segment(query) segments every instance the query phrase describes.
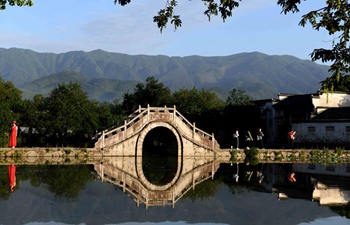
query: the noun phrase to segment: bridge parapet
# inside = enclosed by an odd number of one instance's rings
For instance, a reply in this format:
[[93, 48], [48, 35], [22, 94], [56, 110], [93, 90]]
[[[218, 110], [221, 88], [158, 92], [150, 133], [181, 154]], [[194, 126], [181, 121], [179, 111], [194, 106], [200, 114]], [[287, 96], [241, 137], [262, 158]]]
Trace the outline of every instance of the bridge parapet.
[[211, 149], [215, 150], [221, 148], [217, 142], [214, 137], [214, 134], [209, 134], [197, 128], [194, 123], [190, 123], [182, 114], [177, 111], [175, 105], [173, 108], [163, 107], [150, 107], [148, 104], [147, 108], [142, 108], [140, 107], [124, 121], [124, 125], [118, 127], [114, 127], [104, 131], [100, 134], [101, 136], [95, 144], [95, 148], [103, 149], [103, 148], [112, 146], [125, 141], [128, 139], [141, 132], [144, 127], [148, 124], [154, 122], [165, 122], [173, 125], [180, 134], [193, 142]]

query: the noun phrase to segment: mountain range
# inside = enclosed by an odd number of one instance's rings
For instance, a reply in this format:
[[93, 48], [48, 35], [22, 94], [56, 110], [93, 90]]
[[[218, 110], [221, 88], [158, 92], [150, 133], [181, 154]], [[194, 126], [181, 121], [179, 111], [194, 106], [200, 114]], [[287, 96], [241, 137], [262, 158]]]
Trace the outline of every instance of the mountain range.
[[8, 49], [0, 48], [0, 75], [4, 80], [12, 82], [18, 88], [23, 91], [24, 98], [31, 98], [37, 93], [46, 94], [60, 83], [78, 82], [91, 99], [95, 99], [99, 101], [111, 101], [115, 99], [122, 100], [124, 93], [133, 92], [136, 83], [144, 83], [147, 77], [153, 76], [160, 82], [173, 91], [183, 88], [209, 89], [218, 94], [222, 99], [226, 99], [228, 92], [234, 88], [242, 89], [256, 100], [276, 97], [278, 93], [291, 93], [298, 94], [315, 92], [321, 87], [320, 82], [330, 76], [327, 65], [320, 65], [309, 60], [304, 60], [288, 55], [268, 55], [258, 52], [243, 53], [226, 56], [213, 56], [209, 57], [199, 56], [172, 57], [161, 55], [154, 56], [144, 55], [131, 55], [107, 52], [102, 50], [95, 50], [90, 52], [78, 51], [57, 54], [53, 53], [40, 53], [26, 49], [12, 48]]

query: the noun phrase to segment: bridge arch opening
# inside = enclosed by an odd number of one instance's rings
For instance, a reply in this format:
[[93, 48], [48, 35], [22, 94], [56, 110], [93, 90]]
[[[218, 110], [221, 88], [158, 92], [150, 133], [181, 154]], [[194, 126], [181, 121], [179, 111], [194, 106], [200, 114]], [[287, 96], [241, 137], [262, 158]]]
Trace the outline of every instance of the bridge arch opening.
[[147, 133], [144, 139], [142, 149], [142, 155], [146, 157], [151, 156], [160, 156], [177, 157], [178, 155], [178, 145], [177, 140], [173, 132], [167, 128], [165, 127], [155, 127]]
[[178, 145], [176, 137], [172, 131], [165, 127], [155, 127], [148, 132], [145, 137], [143, 143], [142, 152], [142, 169], [145, 177], [148, 181], [154, 185], [158, 186], [162, 186], [168, 184], [173, 180], [176, 175], [178, 168]]
[[[182, 168], [183, 144], [182, 138], [176, 128], [172, 124], [161, 121], [150, 123], [145, 127], [143, 129], [139, 135], [137, 140], [136, 153], [136, 171], [142, 183], [152, 190], [166, 190], [174, 184], [180, 175]], [[167, 140], [167, 142], [162, 141], [168, 145], [170, 149], [163, 151], [163, 157], [156, 157], [155, 152], [146, 151], [151, 147], [150, 142], [153, 142], [154, 138], [152, 137], [156, 137], [162, 140]], [[146, 138], [148, 139], [144, 145], [144, 142]], [[170, 153], [168, 157], [165, 153]], [[152, 153], [154, 157], [149, 157]]]

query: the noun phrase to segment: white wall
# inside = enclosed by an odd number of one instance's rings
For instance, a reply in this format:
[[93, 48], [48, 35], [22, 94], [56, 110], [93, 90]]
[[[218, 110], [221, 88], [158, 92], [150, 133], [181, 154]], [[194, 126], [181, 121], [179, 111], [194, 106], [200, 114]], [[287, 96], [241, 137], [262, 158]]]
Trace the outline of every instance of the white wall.
[[350, 106], [350, 95], [345, 93], [322, 93], [321, 95], [317, 96], [313, 96], [312, 101], [315, 108], [322, 107], [343, 107]]
[[[293, 124], [293, 130], [297, 131], [295, 142], [297, 143], [303, 142], [328, 143], [350, 143], [350, 122], [322, 122], [324, 123], [316, 122], [308, 122], [304, 123], [297, 123]], [[314, 132], [310, 131], [311, 127], [315, 128]], [[329, 128], [335, 127], [333, 131], [329, 129]], [[346, 132], [346, 127], [348, 127], [348, 132]]]

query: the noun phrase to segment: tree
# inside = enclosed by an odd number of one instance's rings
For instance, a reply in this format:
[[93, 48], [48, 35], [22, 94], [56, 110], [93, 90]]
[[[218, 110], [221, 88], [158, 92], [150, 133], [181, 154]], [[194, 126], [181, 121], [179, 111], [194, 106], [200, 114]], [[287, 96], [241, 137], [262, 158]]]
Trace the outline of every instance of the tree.
[[47, 116], [48, 118], [47, 112], [45, 108], [45, 103], [46, 99], [42, 94], [36, 94], [32, 100], [25, 99], [20, 110], [20, 116], [21, 126], [26, 128], [25, 132], [22, 133], [21, 136], [23, 138], [22, 143], [23, 146], [30, 146], [28, 147], [37, 146], [42, 146], [46, 144], [46, 140], [44, 139], [47, 129], [49, 125], [49, 121], [47, 121]]
[[6, 9], [6, 5], [7, 3], [11, 6], [33, 6], [34, 4], [35, 3], [31, 0], [0, 0], [0, 10], [4, 10]]
[[239, 106], [252, 105], [252, 97], [251, 97], [245, 93], [245, 91], [241, 89], [238, 89], [238, 90], [234, 88], [229, 93], [229, 95], [226, 101], [226, 105], [229, 106]]
[[[339, 81], [341, 77], [346, 75], [350, 70], [349, 63], [350, 65], [350, 50], [349, 46], [350, 24], [350, 3], [346, 0], [326, 0], [326, 6], [320, 9], [314, 10], [302, 16], [302, 19], [298, 25], [304, 26], [308, 23], [312, 24], [312, 28], [318, 31], [322, 28], [326, 29], [330, 36], [335, 35], [332, 46], [332, 49], [316, 49], [310, 54], [313, 61], [321, 60], [323, 62], [333, 62], [330, 66], [329, 70], [332, 74], [329, 79], [322, 81], [322, 87], [325, 92], [334, 91], [335, 85]], [[298, 12], [297, 3], [300, 3], [300, 0], [279, 0], [278, 2], [283, 8], [283, 13], [294, 12]]]
[[98, 126], [98, 117], [96, 108], [93, 102], [89, 100], [86, 93], [82, 91], [80, 84], [74, 83], [67, 84], [59, 84], [58, 87], [52, 90], [45, 102], [45, 110], [47, 117], [48, 125], [46, 129], [48, 130], [53, 138], [53, 143], [67, 144], [68, 138], [70, 137], [74, 137], [71, 142], [80, 143], [90, 135], [94, 134]]
[[186, 117], [190, 122], [195, 122], [197, 127], [209, 133], [214, 133], [212, 132], [220, 133], [218, 131], [221, 127], [221, 120], [222, 116], [221, 114], [224, 107], [224, 103], [215, 93], [208, 90], [199, 90], [195, 87], [189, 90], [184, 88], [177, 91], [173, 94], [174, 103], [178, 111]]
[[0, 111], [0, 120], [1, 144], [2, 146], [7, 145], [7, 143], [8, 135], [5, 134], [9, 132], [10, 125], [13, 120], [18, 120], [19, 114], [18, 114], [22, 101], [22, 92], [14, 86], [12, 82], [7, 82], [0, 78], [0, 106], [1, 104]]
[[0, 111], [0, 131], [4, 131], [8, 129], [8, 125], [13, 121], [11, 120], [17, 120], [18, 118], [18, 111], [20, 107], [22, 100], [22, 92], [14, 86], [12, 82], [7, 82], [0, 78], [0, 106], [1, 104]]
[[130, 94], [128, 93], [124, 95], [123, 104], [123, 108], [126, 112], [130, 112], [135, 111], [140, 104], [145, 107], [149, 104], [150, 106], [157, 107], [162, 107], [171, 103], [172, 98], [170, 89], [165, 87], [163, 83], [159, 83], [159, 81], [153, 77], [147, 77], [145, 85], [141, 83], [137, 84], [133, 93]]
[[99, 125], [98, 130], [102, 130], [119, 124], [124, 121], [122, 120], [124, 119], [121, 108], [122, 107], [120, 103], [116, 100], [112, 103], [108, 103], [106, 102], [100, 103], [96, 103], [96, 105], [99, 121]]
[[[349, 92], [350, 92], [350, 75], [344, 75], [346, 76], [341, 76], [337, 82], [336, 80], [333, 84], [334, 91]], [[321, 82], [323, 89], [323, 90], [327, 89], [328, 85], [331, 81], [332, 77], [329, 77], [325, 80]]]
[[204, 112], [215, 110], [223, 108], [223, 103], [218, 97], [215, 93], [203, 89], [199, 90], [194, 86], [191, 90], [183, 88], [177, 91], [173, 94], [174, 103], [179, 111], [187, 116], [195, 116], [195, 117], [200, 115]]

